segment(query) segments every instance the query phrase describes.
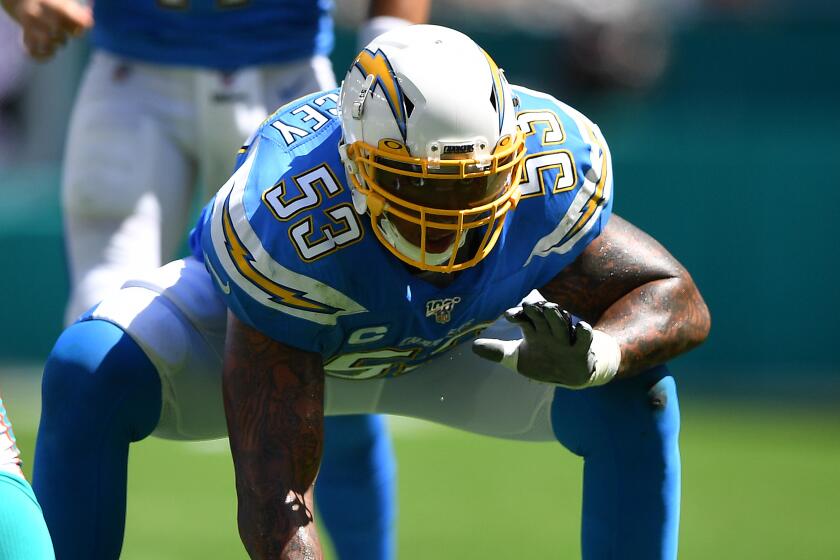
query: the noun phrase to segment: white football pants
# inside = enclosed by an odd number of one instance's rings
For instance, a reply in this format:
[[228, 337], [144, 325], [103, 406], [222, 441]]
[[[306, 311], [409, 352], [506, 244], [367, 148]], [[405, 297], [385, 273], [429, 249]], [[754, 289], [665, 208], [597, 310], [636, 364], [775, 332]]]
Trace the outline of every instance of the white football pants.
[[[127, 281], [122, 289], [103, 300], [92, 312], [90, 317], [111, 322], [122, 328], [144, 351], [160, 375], [162, 391], [161, 418], [153, 435], [174, 439], [210, 439], [226, 436], [226, 423], [222, 401], [221, 378], [227, 310], [204, 265], [191, 256]], [[531, 380], [500, 365], [480, 358], [471, 351], [469, 343], [464, 343], [399, 377], [349, 380], [327, 376], [325, 396], [326, 415], [381, 413], [422, 419], [481, 434], [519, 440], [556, 441], [551, 422], [551, 406], [557, 386]], [[502, 339], [520, 338], [523, 334], [517, 326], [501, 318], [485, 330], [485, 335]], [[540, 296], [535, 290], [526, 299]]]
[[88, 66], [72, 112], [65, 154], [62, 197], [66, 243], [72, 291], [65, 315], [66, 324], [122, 285], [125, 280], [172, 260], [184, 241], [199, 178], [206, 192], [200, 193], [202, 204], [231, 176], [238, 148], [269, 114], [283, 104], [310, 92], [336, 87], [330, 59], [321, 57], [280, 65], [247, 68], [229, 73], [204, 69], [153, 65], [124, 59], [105, 52], [95, 52]]

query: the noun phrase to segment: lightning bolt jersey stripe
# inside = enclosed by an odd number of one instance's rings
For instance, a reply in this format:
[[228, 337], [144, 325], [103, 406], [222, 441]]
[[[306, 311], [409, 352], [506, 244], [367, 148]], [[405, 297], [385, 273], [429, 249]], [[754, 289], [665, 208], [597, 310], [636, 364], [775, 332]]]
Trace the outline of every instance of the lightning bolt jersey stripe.
[[562, 109], [562, 113], [571, 121], [580, 139], [585, 141], [590, 153], [581, 161], [588, 162], [588, 166], [565, 215], [553, 230], [537, 242], [529, 255], [527, 263], [534, 257], [544, 257], [552, 253], [563, 254], [574, 250], [590, 229], [599, 225], [599, 220], [602, 210], [611, 205], [612, 191], [612, 170], [610, 154], [605, 140], [598, 127], [578, 111], [548, 95], [524, 88], [519, 88], [521, 95], [543, 100]]
[[[245, 292], [250, 299], [276, 311], [320, 324], [335, 324], [337, 316], [365, 311], [358, 304], [329, 286], [304, 274], [296, 273], [273, 259], [252, 227], [245, 206], [244, 196], [254, 161], [259, 153], [259, 146], [254, 144], [247, 157], [228, 182], [215, 197], [210, 215], [214, 218], [210, 224], [213, 247], [211, 262], [214, 277], [218, 283], [222, 282], [222, 275], [217, 270], [225, 271], [224, 278], [230, 280], [231, 284], [219, 285], [222, 290], [231, 289], [231, 285]], [[218, 261], [219, 267], [212, 266]]]
[[238, 317], [272, 338], [309, 351], [322, 353], [328, 374], [352, 379], [399, 375], [471, 338], [532, 290], [543, 286], [578, 256], [602, 230], [611, 212], [612, 180], [608, 147], [597, 127], [575, 110], [544, 94], [513, 87], [520, 100], [517, 122], [528, 134], [526, 142], [530, 162], [523, 188], [528, 193], [508, 216], [496, 247], [482, 262], [459, 273], [449, 285], [441, 288], [416, 275], [379, 244], [367, 221], [353, 212], [351, 195], [337, 151], [342, 129], [335, 114], [335, 91], [316, 93], [283, 107], [270, 117], [242, 152], [236, 173], [205, 209], [190, 239], [194, 255], [204, 261], [227, 305]]

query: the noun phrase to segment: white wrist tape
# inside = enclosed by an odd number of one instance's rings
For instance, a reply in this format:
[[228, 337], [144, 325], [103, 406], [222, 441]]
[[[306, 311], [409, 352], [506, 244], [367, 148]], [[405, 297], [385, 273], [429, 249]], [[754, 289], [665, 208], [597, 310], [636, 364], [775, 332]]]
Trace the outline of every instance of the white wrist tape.
[[616, 374], [620, 363], [621, 355], [620, 347], [616, 339], [604, 332], [597, 329], [593, 329], [592, 334], [592, 341], [589, 352], [588, 361], [592, 374], [588, 382], [585, 386], [589, 387], [603, 385], [610, 381]]
[[412, 24], [411, 22], [405, 19], [399, 17], [382, 15], [374, 17], [368, 20], [358, 29], [357, 36], [358, 50], [362, 49], [375, 38], [387, 31]]
[[[579, 389], [596, 386], [604, 385], [615, 377], [620, 363], [621, 353], [619, 344], [611, 335], [596, 329], [592, 329], [592, 339], [587, 358], [588, 369], [592, 372], [588, 381], [583, 385], [569, 388]], [[500, 363], [513, 371], [517, 371], [519, 351], [522, 339], [506, 341], [501, 341], [503, 353]]]

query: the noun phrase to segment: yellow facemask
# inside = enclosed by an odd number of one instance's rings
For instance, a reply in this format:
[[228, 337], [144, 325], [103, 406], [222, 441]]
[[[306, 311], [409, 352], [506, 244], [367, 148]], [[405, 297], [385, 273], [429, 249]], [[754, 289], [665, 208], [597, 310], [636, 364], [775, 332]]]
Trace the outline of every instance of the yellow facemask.
[[[441, 159], [427, 159], [412, 157], [401, 143], [394, 140], [383, 140], [375, 147], [360, 141], [346, 146], [347, 159], [353, 162], [356, 172], [348, 174], [357, 192], [365, 198], [374, 233], [382, 244], [400, 260], [421, 270], [449, 273], [472, 267], [488, 255], [498, 241], [507, 213], [518, 204], [525, 149], [523, 132], [517, 130], [515, 134], [502, 137], [489, 155], [476, 160], [454, 148], [448, 156], [449, 146], [442, 144], [437, 150], [443, 152]], [[400, 251], [392, 237], [381, 226], [382, 219], [389, 221], [404, 239], [417, 249]], [[464, 255], [460, 249], [470, 233], [481, 234], [480, 241]], [[443, 246], [448, 248], [441, 258]]]

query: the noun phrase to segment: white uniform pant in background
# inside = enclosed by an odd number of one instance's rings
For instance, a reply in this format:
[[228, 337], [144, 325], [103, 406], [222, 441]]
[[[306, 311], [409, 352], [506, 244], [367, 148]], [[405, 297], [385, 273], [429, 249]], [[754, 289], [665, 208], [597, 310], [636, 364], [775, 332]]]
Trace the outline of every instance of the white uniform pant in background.
[[154, 65], [123, 59], [105, 52], [95, 52], [86, 71], [71, 118], [65, 153], [62, 199], [66, 244], [71, 281], [71, 294], [64, 320], [68, 325], [84, 311], [120, 287], [126, 279], [155, 268], [175, 257], [184, 240], [199, 178], [206, 192], [199, 193], [202, 203], [209, 199], [232, 173], [238, 148], [269, 114], [283, 104], [311, 92], [336, 86], [330, 61], [325, 56], [281, 65], [246, 68], [230, 73], [204, 69]]

